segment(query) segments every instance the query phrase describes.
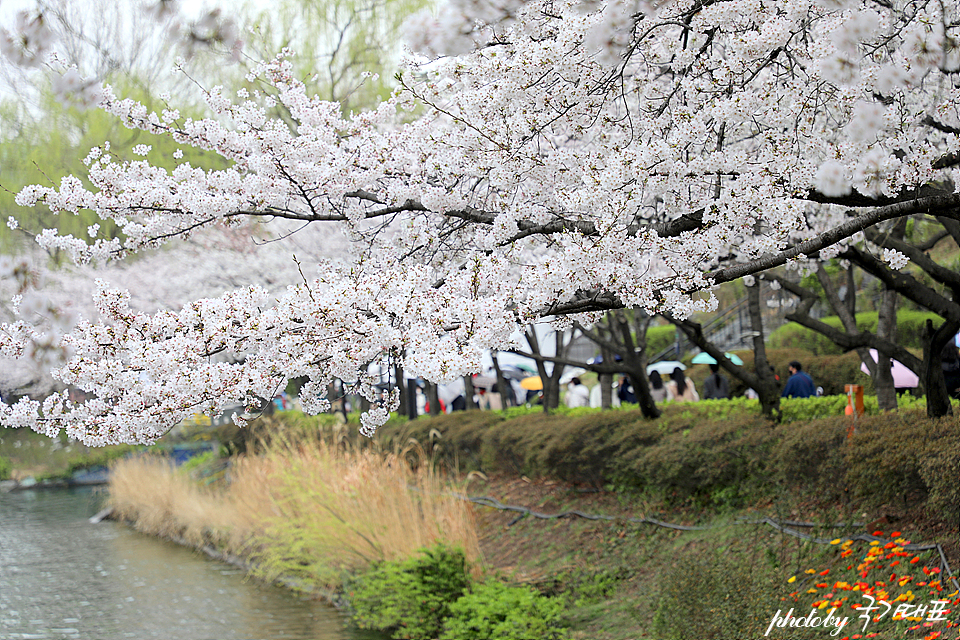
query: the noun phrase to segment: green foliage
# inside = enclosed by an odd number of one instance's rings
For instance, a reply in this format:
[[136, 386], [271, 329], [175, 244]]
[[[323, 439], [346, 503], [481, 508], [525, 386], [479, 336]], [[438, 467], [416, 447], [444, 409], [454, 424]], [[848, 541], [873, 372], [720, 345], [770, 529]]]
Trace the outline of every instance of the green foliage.
[[[106, 140], [111, 142], [110, 153], [118, 158], [141, 160], [130, 152], [135, 145], [144, 144], [153, 147], [147, 159], [160, 166], [173, 167], [175, 163], [190, 161], [193, 166], [208, 169], [225, 167], [228, 163], [216, 154], [185, 147], [183, 160], [173, 160], [173, 153], [182, 146], [166, 136], [160, 136], [125, 128], [120, 120], [97, 109], [84, 112], [65, 109], [48, 95], [42, 106], [43, 117], [35, 118], [22, 113], [18, 115], [18, 122], [9, 128], [16, 134], [0, 139], [0, 166], [4, 167], [0, 193], [0, 208], [19, 220], [21, 228], [33, 234], [45, 228], [56, 228], [62, 233], [87, 239], [89, 226], [98, 223], [102, 226], [95, 238], [111, 238], [117, 235], [115, 224], [103, 222], [90, 210], [82, 210], [76, 214], [53, 214], [41, 204], [29, 210], [14, 204], [14, 196], [22, 187], [32, 184], [58, 187], [61, 178], [68, 175], [85, 176], [88, 168], [82, 162], [92, 148], [102, 145]], [[162, 108], [143, 88], [137, 89], [129, 85], [118, 90], [125, 96], [140, 100], [150, 109]], [[23, 240], [4, 225], [0, 230], [0, 244], [7, 252]]]
[[646, 337], [647, 341], [646, 349], [648, 354], [656, 354], [663, 351], [675, 343], [677, 330], [671, 323], [666, 325], [652, 326], [648, 328]]
[[767, 460], [772, 443], [769, 424], [756, 413], [737, 420], [710, 420], [700, 423], [691, 421], [690, 427], [665, 433], [655, 446], [644, 448], [626, 459], [629, 465], [619, 473], [632, 474], [644, 478], [644, 485], [655, 487], [669, 501], [690, 499], [698, 505], [724, 507], [737, 507], [754, 496], [754, 491], [762, 491], [767, 471]]
[[[903, 415], [890, 414], [858, 425], [855, 436], [846, 450], [846, 465], [845, 479], [854, 495], [873, 505], [878, 505], [889, 502], [905, 503], [925, 498], [929, 489], [920, 475], [921, 461], [932, 432], [937, 429], [938, 423], [905, 419]], [[944, 450], [956, 452], [960, 448], [953, 446]]]
[[932, 433], [926, 440], [926, 446], [918, 458], [920, 478], [929, 490], [927, 506], [932, 513], [942, 514], [944, 521], [960, 522], [960, 484], [957, 480], [960, 476], [960, 440], [957, 436], [957, 422], [944, 419], [937, 423]]
[[589, 572], [581, 569], [567, 570], [561, 571], [553, 576], [553, 588], [547, 592], [555, 595], [560, 594], [575, 607], [584, 607], [599, 603], [612, 597], [620, 585], [630, 577], [630, 570], [626, 567], [622, 566], [615, 569], [604, 569], [594, 572]]
[[771, 452], [770, 467], [777, 470], [778, 480], [790, 489], [801, 488], [826, 500], [836, 500], [842, 497], [844, 488], [842, 480], [846, 466], [845, 454], [846, 438], [845, 428], [825, 425], [823, 421], [798, 421], [783, 425], [778, 429], [779, 443]]
[[200, 471], [210, 466], [218, 460], [218, 452], [214, 451], [208, 451], [197, 455], [193, 456], [184, 462], [177, 470], [183, 474], [190, 475]]
[[564, 605], [561, 599], [543, 596], [530, 586], [509, 586], [499, 582], [492, 581], [477, 586], [450, 606], [451, 617], [446, 621], [441, 638], [453, 640], [526, 640], [530, 639], [561, 640], [569, 637], [561, 621]]
[[424, 639], [438, 637], [446, 619], [451, 615], [451, 606], [466, 590], [469, 585], [465, 558], [462, 551], [440, 545], [421, 551], [420, 556], [397, 562], [386, 561], [377, 564], [368, 572], [362, 575], [352, 587], [349, 599], [354, 609], [354, 621], [362, 628], [377, 629], [389, 632], [392, 638]]
[[[789, 348], [802, 349], [816, 355], [839, 355], [843, 350], [823, 335], [795, 323], [788, 323], [775, 331], [769, 336], [768, 344], [772, 349]], [[921, 331], [926, 319], [932, 319], [937, 326], [942, 320], [936, 313], [908, 310], [897, 310], [897, 330], [898, 342], [907, 348], [922, 349]], [[876, 333], [878, 322], [878, 312], [864, 312], [856, 314], [857, 328], [862, 331]], [[842, 329], [842, 324], [838, 316], [831, 316], [820, 319], [825, 323], [835, 328]]]
[[[820, 397], [800, 398], [781, 398], [782, 421], [786, 422], [807, 421], [827, 417], [844, 415], [846, 407], [849, 401], [847, 395], [825, 395]], [[864, 407], [867, 415], [875, 415], [879, 413], [876, 396], [864, 396]]]
[[1, 456], [0, 457], [0, 481], [9, 479], [11, 476], [13, 468], [12, 463], [7, 459]]

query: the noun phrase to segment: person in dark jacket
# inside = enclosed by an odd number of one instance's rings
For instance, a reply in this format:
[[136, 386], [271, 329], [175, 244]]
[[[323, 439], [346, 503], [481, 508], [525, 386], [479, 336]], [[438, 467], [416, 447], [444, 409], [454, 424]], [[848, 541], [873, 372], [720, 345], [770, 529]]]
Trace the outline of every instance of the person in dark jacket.
[[707, 378], [704, 383], [704, 390], [703, 399], [727, 399], [730, 397], [729, 384], [725, 376], [719, 373], [720, 367], [718, 363], [713, 363], [709, 365], [712, 373]]
[[811, 378], [807, 373], [802, 371], [802, 366], [800, 362], [796, 361], [791, 361], [788, 366], [791, 375], [786, 384], [782, 392], [782, 397], [793, 397], [804, 398], [816, 395], [816, 388]]

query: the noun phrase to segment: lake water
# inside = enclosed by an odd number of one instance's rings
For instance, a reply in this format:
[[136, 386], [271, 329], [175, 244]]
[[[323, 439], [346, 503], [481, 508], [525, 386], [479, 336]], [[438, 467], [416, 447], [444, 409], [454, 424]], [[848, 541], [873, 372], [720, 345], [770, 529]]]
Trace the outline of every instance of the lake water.
[[70, 490], [30, 490], [0, 495], [0, 638], [7, 640], [45, 639], [114, 640], [121, 638], [179, 640], [354, 640], [379, 638], [351, 628], [338, 610], [322, 602], [301, 598], [286, 590], [246, 579], [240, 569], [209, 559], [192, 550], [137, 533], [123, 525], [107, 521], [92, 525], [87, 520], [100, 508], [101, 496], [89, 489]]

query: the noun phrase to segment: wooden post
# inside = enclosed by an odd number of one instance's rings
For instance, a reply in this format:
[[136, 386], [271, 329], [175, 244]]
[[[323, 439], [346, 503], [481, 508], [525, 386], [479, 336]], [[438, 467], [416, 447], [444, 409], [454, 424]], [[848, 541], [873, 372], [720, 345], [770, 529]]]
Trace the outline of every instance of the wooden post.
[[848, 439], [852, 437], [855, 431], [855, 427], [857, 418], [865, 414], [865, 410], [863, 396], [863, 385], [847, 384], [844, 388], [848, 398], [848, 403], [844, 413], [853, 417], [853, 421], [848, 429], [847, 436]]

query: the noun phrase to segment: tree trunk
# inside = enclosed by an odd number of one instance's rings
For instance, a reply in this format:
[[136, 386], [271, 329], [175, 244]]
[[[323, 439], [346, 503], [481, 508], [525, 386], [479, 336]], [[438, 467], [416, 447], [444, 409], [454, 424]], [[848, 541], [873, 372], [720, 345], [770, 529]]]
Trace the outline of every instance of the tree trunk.
[[953, 415], [951, 400], [947, 390], [942, 368], [941, 351], [948, 342], [953, 340], [960, 328], [960, 322], [952, 321], [945, 321], [935, 330], [932, 321], [928, 319], [923, 330], [923, 359], [921, 379], [926, 395], [927, 415], [932, 418]]
[[[559, 362], [554, 362], [549, 379], [548, 377], [549, 385], [545, 380], [544, 387], [544, 412], [559, 408], [561, 386], [560, 381], [565, 365]], [[566, 356], [567, 346], [564, 342], [564, 332], [556, 331], [554, 335], [555, 339], [555, 354], [558, 358], [562, 358]]]
[[438, 385], [431, 382], [426, 382], [425, 391], [429, 407], [429, 414], [432, 416], [440, 415], [441, 409], [438, 391]]
[[[614, 376], [611, 374], [598, 374], [598, 380], [601, 390], [601, 409], [606, 410], [611, 408], [613, 404], [613, 384]], [[613, 364], [614, 354], [608, 349], [601, 347], [601, 353], [602, 363], [609, 366]]]
[[[898, 404], [896, 389], [892, 373], [892, 361], [890, 357], [878, 352], [876, 372], [874, 379], [874, 385], [879, 409], [883, 411], [891, 411], [897, 409]], [[898, 293], [886, 287], [882, 294], [881, 306], [878, 310], [878, 322], [877, 333], [879, 337], [896, 342]]]
[[492, 352], [491, 356], [497, 380], [497, 388], [500, 394], [502, 406], [503, 410], [515, 405], [515, 398], [512, 387], [507, 381], [503, 374], [498, 361], [497, 352]]
[[407, 402], [406, 412], [408, 419], [413, 420], [417, 418], [419, 414], [418, 399], [417, 391], [418, 387], [417, 381], [413, 379], [406, 380]]
[[[542, 385], [540, 394], [544, 413], [549, 413], [550, 408], [547, 399], [548, 390], [550, 381], [546, 371], [545, 362], [541, 359], [537, 358], [535, 361], [539, 377]], [[535, 325], [531, 325], [525, 332], [527, 342], [532, 354], [542, 356], [536, 331]]]
[[[622, 311], [615, 312], [616, 326], [620, 333], [620, 337], [625, 347], [623, 355], [624, 362], [629, 368], [629, 376], [642, 414], [645, 418], [652, 419], [658, 418], [661, 413], [651, 395], [644, 367], [645, 358], [636, 348], [632, 334], [630, 325]], [[645, 334], [643, 340], [645, 345]]]
[[755, 370], [758, 381], [756, 391], [759, 397], [762, 414], [778, 421], [780, 420], [780, 393], [774, 373], [766, 356], [760, 297], [760, 280], [755, 285], [746, 287], [748, 300], [748, 315], [750, 319], [753, 345]]
[[405, 383], [405, 376], [403, 370], [400, 366], [394, 366], [394, 382], [399, 392], [399, 408], [398, 410], [401, 415], [408, 415], [407, 395], [407, 391]]
[[475, 404], [474, 399], [476, 392], [472, 380], [472, 376], [468, 375], [463, 376], [464, 388], [464, 396], [466, 409], [467, 411], [479, 409], [479, 407]]

